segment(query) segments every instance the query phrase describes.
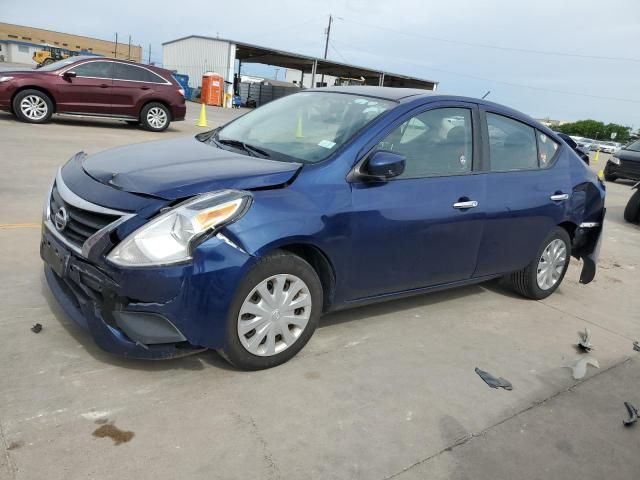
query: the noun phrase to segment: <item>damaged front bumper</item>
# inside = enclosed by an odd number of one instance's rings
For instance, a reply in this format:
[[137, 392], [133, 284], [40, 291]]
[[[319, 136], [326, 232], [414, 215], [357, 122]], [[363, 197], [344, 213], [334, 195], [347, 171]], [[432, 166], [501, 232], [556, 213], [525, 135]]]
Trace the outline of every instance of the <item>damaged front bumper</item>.
[[136, 359], [170, 359], [222, 346], [228, 309], [235, 286], [243, 272], [248, 259], [246, 254], [216, 238], [208, 242], [208, 248], [216, 250], [216, 258], [207, 262], [200, 258], [194, 258], [194, 264], [161, 268], [116, 269], [106, 265], [95, 265], [59, 241], [45, 226], [43, 230], [40, 251], [45, 264], [45, 277], [54, 297], [72, 319], [90, 333], [97, 345], [105, 351]]

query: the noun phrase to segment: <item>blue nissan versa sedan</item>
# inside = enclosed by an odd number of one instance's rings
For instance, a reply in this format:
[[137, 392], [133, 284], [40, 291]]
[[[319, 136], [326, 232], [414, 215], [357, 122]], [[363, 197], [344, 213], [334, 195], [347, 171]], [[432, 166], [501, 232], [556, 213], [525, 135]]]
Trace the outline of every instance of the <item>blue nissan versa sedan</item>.
[[430, 94], [420, 90], [367, 87], [345, 87], [303, 91], [270, 103], [215, 130], [190, 137], [120, 147], [90, 156], [79, 152], [56, 173], [44, 209], [41, 252], [50, 289], [71, 317], [88, 329], [100, 348], [134, 358], [162, 359], [215, 348], [232, 364], [242, 369], [261, 369], [281, 364], [296, 354], [311, 337], [323, 312], [507, 276], [522, 296], [541, 300], [555, 291], [563, 280], [571, 255], [584, 261], [580, 282], [593, 280], [604, 213], [604, 186], [581, 159], [548, 128], [511, 109], [481, 100]]

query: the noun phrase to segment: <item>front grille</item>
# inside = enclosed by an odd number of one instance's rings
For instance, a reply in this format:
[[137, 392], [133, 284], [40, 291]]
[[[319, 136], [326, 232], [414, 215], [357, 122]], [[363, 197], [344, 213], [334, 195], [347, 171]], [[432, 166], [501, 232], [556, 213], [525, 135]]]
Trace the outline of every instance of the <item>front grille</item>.
[[64, 200], [60, 194], [56, 185], [54, 185], [51, 192], [50, 205], [51, 219], [52, 223], [56, 223], [54, 218], [57, 213], [63, 206], [67, 213], [68, 220], [65, 228], [57, 231], [70, 243], [81, 249], [84, 242], [95, 233], [120, 218], [120, 216], [101, 213], [80, 208]]

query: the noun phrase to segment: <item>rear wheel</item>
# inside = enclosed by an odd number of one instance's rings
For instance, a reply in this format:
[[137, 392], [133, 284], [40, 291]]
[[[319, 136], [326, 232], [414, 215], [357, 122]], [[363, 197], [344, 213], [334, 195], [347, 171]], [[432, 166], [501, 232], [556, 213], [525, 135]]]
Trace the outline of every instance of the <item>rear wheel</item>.
[[13, 109], [14, 113], [19, 120], [30, 123], [45, 123], [49, 121], [53, 113], [53, 103], [48, 95], [38, 90], [28, 89], [20, 92], [15, 96], [13, 103]]
[[517, 292], [526, 297], [537, 300], [544, 299], [553, 293], [560, 285], [564, 277], [569, 264], [571, 252], [571, 242], [568, 233], [562, 227], [556, 227], [552, 233], [544, 240], [533, 260], [522, 270], [511, 274], [511, 282]]
[[624, 219], [628, 222], [632, 223], [636, 223], [640, 222], [640, 190], [637, 190], [631, 197], [628, 202], [624, 211]]
[[322, 310], [323, 298], [322, 286], [317, 274], [310, 264], [301, 258], [283, 251], [276, 251], [259, 260], [242, 281], [237, 290], [231, 306], [226, 326], [225, 343], [220, 354], [236, 367], [248, 370], [258, 370], [272, 367], [286, 362], [300, 351], [314, 333]]
[[148, 130], [153, 131], [163, 131], [169, 126], [170, 120], [170, 113], [167, 107], [160, 103], [153, 102], [146, 105], [142, 110], [140, 117], [141, 124]]

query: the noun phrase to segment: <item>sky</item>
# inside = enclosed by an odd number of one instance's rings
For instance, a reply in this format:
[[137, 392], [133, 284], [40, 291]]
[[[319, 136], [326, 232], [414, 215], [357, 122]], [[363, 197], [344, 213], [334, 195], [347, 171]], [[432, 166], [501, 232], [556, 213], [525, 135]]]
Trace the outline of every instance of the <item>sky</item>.
[[[479, 97], [490, 91], [488, 99], [515, 108], [534, 117], [573, 121], [588, 118], [640, 128], [640, 0], [539, 0], [531, 1], [509, 0], [323, 0], [244, 0], [239, 3], [192, 0], [184, 3], [140, 0], [83, 1], [81, 5], [75, 0], [56, 0], [54, 9], [49, 0], [0, 0], [0, 21], [113, 40], [116, 31], [124, 40], [131, 34], [135, 43], [143, 46], [146, 60], [150, 44], [152, 61], [162, 63], [162, 42], [189, 35], [217, 36], [314, 56], [324, 54], [325, 28], [330, 14], [334, 15], [328, 59], [439, 81], [440, 93]], [[266, 73], [263, 67], [243, 65], [243, 73]]]

